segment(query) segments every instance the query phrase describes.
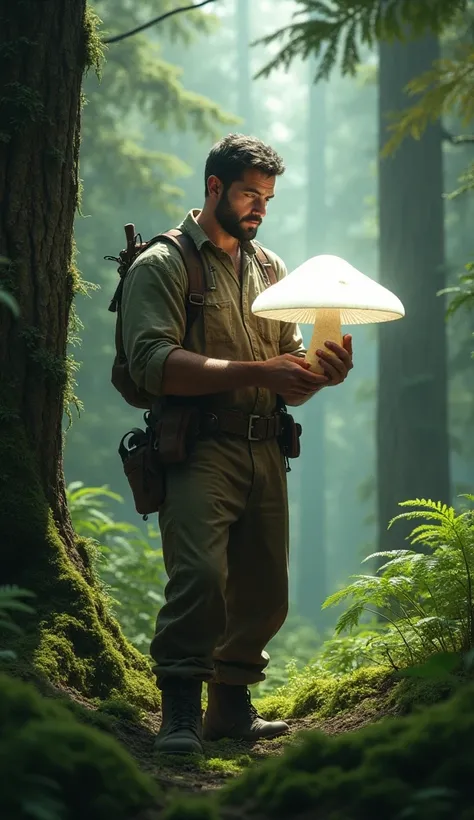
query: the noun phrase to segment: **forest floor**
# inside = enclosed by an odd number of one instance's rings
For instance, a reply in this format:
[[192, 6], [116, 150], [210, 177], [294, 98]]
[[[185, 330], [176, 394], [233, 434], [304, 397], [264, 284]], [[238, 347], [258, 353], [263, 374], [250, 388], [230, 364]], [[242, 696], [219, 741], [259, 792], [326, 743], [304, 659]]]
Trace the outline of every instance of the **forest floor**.
[[[396, 709], [390, 709], [376, 698], [368, 698], [353, 708], [330, 718], [319, 721], [316, 716], [289, 720], [290, 732], [280, 738], [253, 743], [226, 740], [204, 744], [204, 756], [179, 758], [155, 754], [154, 741], [160, 726], [160, 715], [147, 713], [139, 723], [121, 718], [111, 719], [110, 732], [137, 762], [141, 770], [152, 776], [162, 789], [167, 800], [178, 794], [204, 794], [217, 789], [252, 765], [282, 753], [288, 745], [297, 743], [300, 735], [307, 731], [317, 729], [327, 734], [333, 735], [355, 730], [395, 713]], [[89, 702], [70, 690], [61, 688], [61, 694], [73, 699], [80, 705], [89, 710], [94, 708]]]

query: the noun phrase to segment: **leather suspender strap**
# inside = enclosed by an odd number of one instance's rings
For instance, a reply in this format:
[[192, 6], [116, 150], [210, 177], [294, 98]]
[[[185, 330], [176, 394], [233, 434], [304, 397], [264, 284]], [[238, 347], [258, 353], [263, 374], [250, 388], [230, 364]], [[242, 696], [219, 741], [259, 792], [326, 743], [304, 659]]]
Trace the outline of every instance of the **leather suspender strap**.
[[256, 245], [256, 258], [261, 268], [264, 280], [267, 286], [273, 285], [278, 281], [274, 267], [268, 256], [264, 250], [260, 245]]
[[204, 267], [201, 256], [193, 240], [185, 233], [177, 229], [172, 229], [160, 235], [159, 239], [164, 239], [170, 242], [177, 248], [181, 255], [188, 275], [188, 297], [186, 306], [187, 320], [187, 332], [198, 317], [202, 309], [204, 302], [204, 295], [206, 288]]

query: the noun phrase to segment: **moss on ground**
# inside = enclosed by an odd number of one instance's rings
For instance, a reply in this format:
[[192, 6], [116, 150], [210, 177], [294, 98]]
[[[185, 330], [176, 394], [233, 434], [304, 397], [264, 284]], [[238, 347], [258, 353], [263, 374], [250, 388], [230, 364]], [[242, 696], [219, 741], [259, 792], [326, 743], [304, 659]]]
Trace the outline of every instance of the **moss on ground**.
[[16, 620], [23, 629], [23, 637], [14, 645], [19, 659], [9, 669], [21, 677], [38, 675], [57, 685], [71, 687], [90, 699], [120, 698], [142, 709], [153, 711], [159, 707], [159, 694], [147, 659], [126, 640], [117, 621], [110, 615], [107, 597], [93, 571], [92, 558], [82, 540], [78, 539], [73, 549], [67, 548], [45, 498], [36, 471], [34, 457], [26, 442], [24, 429], [14, 422], [4, 426], [0, 434], [0, 493], [2, 497], [2, 575], [6, 582], [15, 584], [34, 593], [35, 597], [31, 603], [35, 610], [34, 615], [23, 615]]
[[242, 806], [242, 816], [251, 816], [256, 812], [261, 818], [310, 816], [317, 820], [370, 820], [382, 817], [386, 820], [405, 817], [472, 820], [473, 816], [471, 783], [474, 776], [474, 758], [467, 750], [471, 747], [474, 728], [474, 686], [466, 686], [450, 700], [402, 718], [389, 718], [369, 727], [335, 737], [328, 737], [319, 732], [306, 733], [300, 743], [286, 751], [280, 759], [269, 761], [247, 772], [239, 780], [223, 788], [220, 799], [223, 806]]
[[307, 673], [295, 678], [287, 687], [283, 687], [275, 693], [255, 702], [261, 714], [268, 719], [283, 718], [303, 718], [311, 715], [320, 718], [331, 717], [353, 707], [370, 698], [384, 698], [393, 676], [389, 669], [377, 667], [363, 667], [352, 672], [338, 677], [321, 674], [312, 675]]
[[70, 820], [129, 820], [143, 810], [156, 806], [160, 797], [158, 789], [151, 779], [139, 770], [137, 765], [124, 749], [111, 737], [98, 730], [79, 724], [69, 709], [51, 699], [43, 698], [31, 685], [2, 674], [0, 678], [0, 768], [2, 775], [2, 817], [29, 820], [33, 817], [66, 817]]

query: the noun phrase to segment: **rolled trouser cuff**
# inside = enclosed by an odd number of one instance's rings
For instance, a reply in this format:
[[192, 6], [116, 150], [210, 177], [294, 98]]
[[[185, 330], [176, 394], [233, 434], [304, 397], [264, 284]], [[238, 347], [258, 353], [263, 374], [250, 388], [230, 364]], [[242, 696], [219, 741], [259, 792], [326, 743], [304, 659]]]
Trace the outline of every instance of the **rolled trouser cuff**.
[[151, 668], [156, 677], [157, 685], [161, 689], [163, 681], [167, 678], [175, 677], [190, 678], [198, 680], [207, 681], [213, 679], [214, 673], [214, 668], [212, 664], [208, 665], [199, 658], [188, 658], [184, 659], [178, 659], [164, 663], [157, 663]]
[[267, 678], [264, 671], [268, 664], [270, 659], [268, 653], [264, 651], [262, 653], [262, 660], [260, 664], [254, 664], [232, 661], [222, 661], [218, 659], [214, 659], [214, 675], [212, 679], [213, 682], [231, 685], [250, 685], [262, 682]]

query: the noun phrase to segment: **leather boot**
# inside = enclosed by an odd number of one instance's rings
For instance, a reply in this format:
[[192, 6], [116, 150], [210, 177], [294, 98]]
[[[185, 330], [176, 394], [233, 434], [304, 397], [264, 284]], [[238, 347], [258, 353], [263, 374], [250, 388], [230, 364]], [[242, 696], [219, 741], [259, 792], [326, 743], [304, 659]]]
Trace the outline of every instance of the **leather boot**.
[[274, 738], [289, 731], [289, 726], [283, 720], [273, 721], [266, 721], [260, 716], [251, 702], [250, 693], [246, 686], [208, 683], [208, 707], [204, 718], [203, 731], [203, 738], [207, 741], [214, 741], [223, 738], [228, 738], [251, 741]]
[[201, 705], [202, 681], [193, 679], [174, 677], [165, 678], [162, 684], [162, 724], [155, 741], [155, 751], [165, 754], [185, 755], [190, 754], [202, 754], [202, 712]]

